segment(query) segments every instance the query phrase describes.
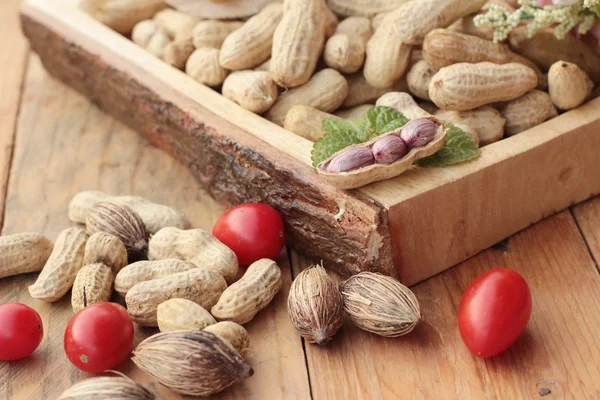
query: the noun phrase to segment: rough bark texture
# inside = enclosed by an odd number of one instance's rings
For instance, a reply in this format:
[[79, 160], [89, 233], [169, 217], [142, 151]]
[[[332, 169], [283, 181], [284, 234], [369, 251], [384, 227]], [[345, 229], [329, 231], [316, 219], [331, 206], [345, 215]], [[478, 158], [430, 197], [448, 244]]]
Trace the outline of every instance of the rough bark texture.
[[249, 201], [261, 201], [272, 205], [282, 213], [286, 221], [289, 242], [294, 248], [318, 261], [322, 259], [331, 267], [346, 275], [364, 270], [378, 271], [390, 275], [397, 275], [392, 262], [390, 240], [386, 210], [369, 199], [357, 197], [356, 193], [339, 191], [319, 180], [310, 168], [234, 125], [216, 116], [198, 104], [184, 99], [174, 104], [168, 86], [158, 90], [143, 84], [128, 72], [111, 65], [84, 47], [55, 32], [42, 22], [23, 14], [21, 18], [24, 32], [46, 68], [52, 75], [89, 98], [101, 108], [145, 136], [155, 145], [170, 153], [190, 168], [194, 175], [216, 199], [231, 205]]

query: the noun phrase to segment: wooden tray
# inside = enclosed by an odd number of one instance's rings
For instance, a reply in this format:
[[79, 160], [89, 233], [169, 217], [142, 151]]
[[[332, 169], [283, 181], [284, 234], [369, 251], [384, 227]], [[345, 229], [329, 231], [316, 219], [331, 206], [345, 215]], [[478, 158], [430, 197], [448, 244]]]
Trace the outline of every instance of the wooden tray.
[[405, 283], [411, 285], [450, 267], [549, 215], [600, 192], [600, 98], [528, 131], [485, 147], [482, 156], [476, 161], [448, 168], [414, 169], [397, 178], [351, 191], [340, 191], [320, 179], [310, 165], [310, 142], [240, 107], [158, 59], [75, 8], [72, 1], [48, 0], [28, 0], [23, 3], [21, 19], [24, 33], [50, 73], [90, 98], [100, 107], [146, 136], [152, 143], [169, 152], [186, 165], [216, 199], [231, 204], [249, 201], [264, 201], [276, 207], [285, 217], [291, 243], [300, 251], [346, 274], [364, 270], [374, 270], [397, 276]]

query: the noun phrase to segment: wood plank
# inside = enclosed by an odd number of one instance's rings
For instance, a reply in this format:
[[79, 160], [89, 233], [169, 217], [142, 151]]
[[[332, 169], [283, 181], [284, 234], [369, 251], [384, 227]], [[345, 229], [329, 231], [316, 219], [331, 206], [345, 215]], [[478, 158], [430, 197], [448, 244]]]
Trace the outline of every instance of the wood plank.
[[87, 96], [102, 108], [149, 138], [152, 143], [171, 153], [184, 163], [218, 201], [229, 204], [250, 201], [266, 202], [279, 210], [286, 220], [289, 242], [308, 255], [330, 260], [332, 266], [347, 270], [374, 269], [394, 275], [385, 210], [377, 204], [336, 189], [320, 180], [311, 167], [295, 158], [296, 148], [304, 148], [302, 155], [309, 156], [310, 144], [303, 139], [238, 106], [180, 71], [173, 68], [86, 15], [69, 7], [61, 7], [54, 1], [29, 0], [24, 5], [22, 17], [24, 31], [51, 74]]
[[[137, 194], [174, 207], [185, 213], [196, 227], [209, 229], [225, 208], [211, 199], [185, 167], [91, 104], [87, 99], [48, 76], [35, 56], [27, 75], [22, 110], [19, 120], [17, 142], [8, 193], [4, 234], [30, 230], [41, 231], [54, 239], [60, 230], [68, 226], [67, 207], [72, 196], [80, 190], [96, 189], [115, 194]], [[248, 360], [256, 371], [253, 377], [223, 394], [223, 399], [310, 398], [310, 391], [301, 340], [295, 336], [287, 315], [285, 301], [291, 276], [287, 256], [284, 252], [279, 260], [286, 278], [285, 288], [272, 305], [247, 326], [252, 342]], [[72, 313], [69, 296], [54, 304], [46, 304], [29, 298], [27, 287], [36, 279], [34, 274], [0, 280], [0, 303], [18, 301], [33, 306], [42, 316], [46, 333], [40, 348], [28, 359], [14, 363], [0, 363], [0, 399], [52, 399], [73, 383], [88, 375], [78, 372], [66, 359], [62, 346], [64, 328]], [[120, 369], [140, 381], [149, 383], [166, 398], [178, 398], [135, 367], [131, 362]], [[155, 331], [150, 329], [137, 329], [136, 343]]]
[[10, 165], [13, 150], [16, 122], [21, 94], [21, 87], [26, 66], [26, 56], [28, 49], [28, 45], [21, 32], [18, 19], [16, 18], [21, 0], [6, 0], [0, 8], [0, 52], [0, 100], [0, 221], [0, 227], [2, 226], [4, 215], [3, 213]]
[[578, 225], [583, 235], [590, 252], [596, 263], [597, 268], [600, 268], [600, 195], [572, 208], [572, 210]]
[[[348, 321], [330, 345], [324, 348], [306, 345], [307, 356], [314, 400], [328, 399], [498, 399], [562, 399], [592, 399], [600, 396], [600, 359], [596, 350], [600, 344], [597, 332], [600, 327], [600, 279], [570, 212], [564, 211], [511, 238], [504, 248], [491, 249], [414, 287], [414, 291], [420, 302], [425, 321], [409, 336], [393, 339], [385, 339], [359, 330]], [[529, 283], [533, 299], [533, 314], [526, 331], [513, 347], [501, 355], [485, 360], [473, 357], [463, 345], [457, 327], [457, 310], [464, 289], [478, 275], [486, 270], [499, 267], [512, 268], [521, 273]], [[293, 254], [292, 261], [295, 272], [310, 263]]]

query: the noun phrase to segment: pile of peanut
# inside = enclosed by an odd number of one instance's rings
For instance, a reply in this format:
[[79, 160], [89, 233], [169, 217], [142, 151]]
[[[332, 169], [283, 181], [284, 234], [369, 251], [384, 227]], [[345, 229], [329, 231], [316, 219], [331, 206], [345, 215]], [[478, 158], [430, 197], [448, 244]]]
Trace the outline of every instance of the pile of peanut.
[[77, 312], [92, 304], [110, 301], [114, 290], [124, 297], [128, 313], [133, 321], [141, 326], [158, 327], [161, 332], [202, 329], [222, 339], [243, 357], [249, 348], [248, 332], [240, 325], [250, 322], [257, 313], [268, 305], [282, 287], [281, 270], [274, 261], [267, 259], [259, 260], [250, 265], [242, 276], [238, 278], [238, 261], [234, 252], [203, 229], [192, 229], [186, 217], [176, 210], [136, 196], [111, 196], [97, 191], [83, 191], [74, 197], [69, 206], [69, 219], [78, 225], [62, 230], [54, 244], [40, 233], [23, 233], [0, 237], [0, 278], [20, 274], [41, 271], [36, 280], [29, 288], [31, 297], [47, 302], [57, 302], [71, 290], [72, 311]]
[[[600, 57], [583, 43], [571, 37], [561, 41], [544, 31], [532, 38], [526, 38], [525, 27], [518, 27], [509, 37], [509, 44], [492, 43], [492, 31], [475, 28], [472, 18], [493, 3], [514, 11], [515, 0], [308, 0], [265, 1], [266, 7], [244, 20], [226, 19], [227, 12], [219, 14], [219, 19], [205, 19], [170, 8], [161, 0], [130, 0], [126, 2], [96, 0], [91, 14], [120, 33], [129, 34], [135, 43], [204, 84], [220, 90], [224, 97], [314, 142], [323, 135], [322, 121], [326, 118], [347, 118], [364, 115], [372, 105], [384, 105], [396, 108], [410, 118], [433, 116], [459, 126], [483, 146], [524, 131], [558, 115], [558, 111], [576, 108], [590, 98], [594, 84], [600, 82]], [[213, 7], [226, 7], [228, 1], [211, 1]], [[170, 0], [168, 4], [186, 3]]]

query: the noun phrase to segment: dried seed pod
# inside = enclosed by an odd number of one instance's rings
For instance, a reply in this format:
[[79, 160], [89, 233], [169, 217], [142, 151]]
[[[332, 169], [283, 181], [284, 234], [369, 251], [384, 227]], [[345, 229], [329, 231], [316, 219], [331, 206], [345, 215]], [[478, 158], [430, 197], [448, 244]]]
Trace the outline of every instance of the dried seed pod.
[[22, 233], [4, 236], [0, 236], [0, 278], [26, 273], [40, 271], [43, 267], [52, 252], [53, 243], [40, 233]]
[[549, 119], [556, 117], [558, 113], [548, 93], [538, 90], [532, 90], [523, 96], [515, 100], [506, 103], [501, 106], [499, 110], [502, 116], [506, 120], [505, 131], [507, 136], [512, 136], [539, 125]]
[[376, 162], [382, 164], [390, 164], [398, 160], [403, 157], [408, 153], [409, 149], [405, 142], [399, 136], [388, 135], [390, 136], [385, 136], [378, 140], [373, 144], [372, 151]]
[[117, 237], [108, 233], [102, 232], [96, 232], [89, 237], [85, 245], [84, 258], [83, 264], [86, 265], [96, 263], [102, 263], [106, 265], [116, 274], [124, 267], [126, 266], [128, 261], [127, 250], [121, 240]]
[[308, 268], [301, 272], [292, 283], [288, 299], [288, 312], [292, 323], [296, 329], [309, 343], [326, 344], [335, 335], [342, 325], [344, 320], [343, 301], [338, 288], [322, 266], [316, 265]]
[[326, 171], [332, 173], [338, 173], [351, 171], [365, 167], [374, 164], [375, 160], [372, 150], [368, 148], [355, 147], [342, 152], [330, 160], [326, 168]]
[[432, 141], [436, 134], [439, 126], [434, 122], [425, 118], [421, 118], [413, 120], [406, 124], [401, 132], [400, 136], [409, 148], [422, 147]]
[[77, 273], [83, 266], [84, 249], [87, 236], [83, 230], [79, 228], [74, 227], [63, 230], [59, 235], [51, 254], [34, 284], [29, 287], [29, 292], [32, 297], [48, 302], [52, 302], [57, 301], [63, 297], [72, 286], [76, 277]]
[[119, 238], [127, 248], [130, 260], [136, 260], [142, 258], [146, 258], [148, 246], [148, 233], [144, 224], [139, 215], [126, 206], [110, 202], [101, 202], [94, 205], [86, 217], [86, 223], [87, 233], [91, 235], [97, 232], [103, 232], [111, 234]]
[[361, 272], [340, 284], [340, 290], [344, 300], [344, 308], [356, 326], [364, 330], [386, 337], [395, 337], [404, 335], [412, 331], [422, 318], [418, 301], [410, 289], [400, 283], [396, 279], [376, 273], [366, 272]]
[[592, 92], [594, 84], [585, 71], [575, 64], [563, 61], [558, 61], [552, 65], [548, 72], [548, 87], [550, 96], [554, 105], [561, 110], [570, 110], [580, 106], [588, 99]]
[[165, 260], [147, 261], [139, 261], [131, 264], [123, 268], [116, 276], [114, 286], [116, 291], [124, 297], [132, 287], [141, 282], [162, 278], [173, 274], [187, 271], [192, 269], [197, 268], [194, 264], [184, 261], [176, 259], [163, 259]]
[[109, 267], [101, 263], [93, 263], [95, 264], [86, 265], [78, 272], [73, 285], [71, 301], [73, 312], [76, 313], [82, 309], [92, 304], [109, 301], [110, 299], [114, 277], [113, 273]]
[[193, 396], [208, 396], [219, 392], [239, 381], [253, 375], [253, 370], [233, 347], [212, 333], [199, 330], [162, 332], [141, 342], [134, 351], [132, 359], [137, 366], [154, 377], [163, 385], [181, 394]]
[[198, 304], [190, 300], [186, 299], [175, 298], [166, 301], [158, 305], [157, 310], [157, 318], [159, 330], [163, 332], [181, 330], [203, 329], [217, 322], [214, 318], [208, 311]]
[[246, 272], [241, 279], [230, 286], [223, 292], [217, 303], [212, 307], [211, 312], [218, 320], [228, 320], [242, 324], [249, 322], [258, 312], [268, 305], [281, 288], [282, 284], [281, 271], [277, 264], [273, 261], [269, 259], [261, 259], [249, 266]]
[[141, 385], [135, 382], [126, 376], [119, 373], [122, 376], [112, 377], [95, 377], [83, 380], [75, 384], [62, 393], [57, 400], [104, 400], [108, 399], [119, 400], [155, 400], [156, 396], [151, 392]]
[[230, 344], [239, 352], [242, 357], [245, 357], [248, 351], [250, 345], [249, 334], [243, 326], [231, 321], [222, 321], [215, 324], [207, 326], [204, 331], [212, 333]]

